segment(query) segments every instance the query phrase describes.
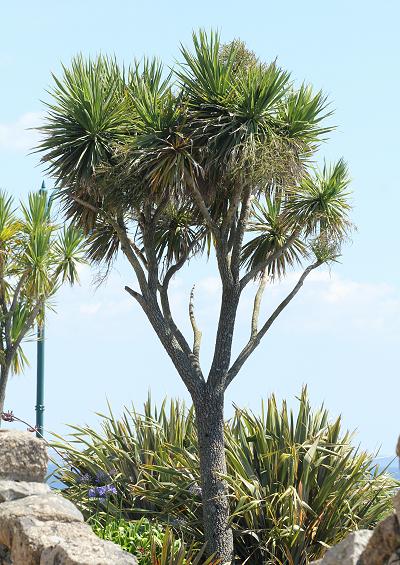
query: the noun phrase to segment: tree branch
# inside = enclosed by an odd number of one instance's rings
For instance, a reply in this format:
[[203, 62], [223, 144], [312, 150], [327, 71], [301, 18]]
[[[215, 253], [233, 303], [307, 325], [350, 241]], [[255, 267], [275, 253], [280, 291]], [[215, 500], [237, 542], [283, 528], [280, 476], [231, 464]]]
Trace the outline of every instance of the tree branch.
[[176, 324], [171, 311], [168, 294], [168, 285], [166, 286], [160, 285], [159, 291], [164, 318], [169, 327], [179, 344], [190, 360], [195, 371], [199, 379], [204, 382], [204, 377], [200, 365], [199, 360], [191, 349], [186, 339]]
[[10, 349], [10, 360], [13, 357], [22, 341], [31, 327], [32, 327], [41, 309], [42, 309], [45, 301], [41, 300], [36, 303], [21, 330], [19, 335], [15, 341], [12, 345]]
[[204, 379], [201, 372], [194, 362], [193, 354], [185, 339], [174, 323], [172, 319], [168, 320], [166, 316], [162, 314], [157, 301], [152, 295], [146, 296], [142, 296], [128, 287], [124, 289], [138, 301], [142, 308], [160, 341], [173, 363], [178, 372], [191, 394], [198, 394], [204, 383]]
[[194, 309], [194, 292], [195, 286], [193, 286], [190, 294], [189, 307], [189, 316], [193, 332], [193, 353], [197, 361], [199, 362], [199, 356], [202, 336], [202, 332], [198, 328], [195, 316]]
[[[159, 308], [156, 297], [149, 292], [149, 286], [144, 272], [129, 238], [123, 220], [118, 222], [107, 215], [106, 219], [114, 229], [121, 243], [121, 248], [135, 272], [142, 294], [141, 294], [126, 286], [125, 290], [138, 301], [181, 377], [190, 392], [198, 394], [200, 388], [204, 383], [204, 377], [193, 367], [192, 352], [184, 337], [178, 329], [172, 318], [167, 294], [168, 284], [163, 288], [156, 280], [156, 289], [164, 289], [160, 292], [164, 310], [164, 317]], [[77, 202], [97, 213], [102, 213], [99, 209], [75, 197]], [[179, 266], [169, 273], [168, 282], [173, 275], [184, 263], [185, 258]], [[151, 269], [150, 264], [147, 269]]]
[[134, 241], [130, 238], [129, 237], [129, 242], [134, 252], [140, 260], [147, 271], [148, 265], [147, 267], [147, 262], [146, 258], [142, 252], [138, 247]]
[[145, 275], [141, 265], [134, 251], [131, 240], [128, 237], [126, 228], [122, 219], [120, 217], [118, 222], [101, 209], [76, 196], [71, 197], [79, 204], [97, 214], [102, 214], [105, 219], [114, 229], [120, 241], [122, 250], [133, 268], [138, 279], [139, 284], [143, 293], [147, 290], [147, 283]]
[[[204, 379], [199, 365], [193, 358], [193, 354], [185, 338], [177, 326], [172, 316], [168, 298], [167, 287], [159, 286], [160, 297], [164, 317], [164, 321], [167, 325], [177, 341], [182, 351], [193, 363], [194, 360], [195, 370], [199, 378], [204, 381]], [[151, 308], [149, 299], [146, 301], [145, 297], [128, 286], [125, 286], [125, 290], [138, 302], [149, 319], [147, 312]]]
[[231, 225], [229, 235], [228, 237], [227, 248], [228, 253], [231, 253], [233, 246], [235, 240], [238, 222], [238, 219], [237, 214], [233, 219]]
[[160, 218], [162, 213], [165, 209], [169, 203], [170, 199], [169, 195], [166, 193], [155, 211], [153, 216], [152, 218], [152, 222], [154, 226]]
[[191, 176], [186, 172], [185, 179], [187, 184], [192, 193], [193, 198], [207, 226], [210, 230], [214, 238], [217, 258], [217, 262], [223, 285], [232, 285], [234, 281], [232, 275], [230, 268], [230, 260], [228, 254], [226, 233], [223, 234], [221, 229], [212, 218], [201, 194]]
[[149, 290], [152, 295], [156, 296], [159, 284], [159, 272], [154, 236], [154, 227], [152, 221], [148, 222], [146, 221], [141, 228], [143, 236], [143, 244], [147, 261], [148, 280], [147, 281]]
[[[159, 292], [162, 310], [162, 314], [160, 313], [168, 327], [170, 331], [177, 341], [183, 353], [187, 355], [191, 363], [193, 362], [193, 354], [191, 349], [184, 336], [176, 324], [173, 318], [169, 302], [168, 291], [169, 284], [172, 277], [184, 264], [191, 251], [197, 243], [195, 240], [182, 255], [175, 265], [171, 266], [164, 278], [163, 285], [158, 279], [158, 265], [155, 252], [153, 233], [154, 235], [153, 225], [154, 217], [150, 224], [143, 227], [143, 237], [149, 273], [149, 280], [148, 287], [150, 291], [151, 300], [146, 294], [146, 307], [152, 303], [151, 308], [159, 309], [156, 293]], [[204, 380], [200, 367], [195, 363], [195, 370], [199, 378]]]
[[260, 308], [263, 295], [268, 278], [267, 270], [265, 270], [263, 274], [260, 282], [259, 287], [255, 296], [253, 310], [251, 326], [251, 332], [250, 336], [251, 338], [255, 337], [258, 331], [258, 324]]
[[216, 388], [223, 387], [226, 379], [231, 359], [232, 342], [234, 333], [237, 310], [240, 298], [240, 290], [237, 284], [230, 287], [223, 287], [222, 292], [220, 311], [216, 339], [213, 358], [207, 381], [211, 387]]
[[[239, 280], [240, 266], [240, 258], [244, 234], [246, 230], [250, 211], [251, 190], [248, 186], [242, 194], [242, 205], [241, 210], [233, 238], [232, 249], [232, 254], [228, 254], [229, 244], [228, 233], [224, 232], [216, 246], [217, 261], [223, 287], [217, 333], [213, 358], [207, 382], [214, 388], [223, 387], [226, 379], [231, 359], [231, 351], [237, 311], [241, 293], [241, 288]], [[231, 223], [235, 222], [234, 216], [232, 216]]]
[[12, 319], [17, 305], [21, 290], [27, 278], [27, 273], [23, 273], [15, 288], [12, 302], [5, 316], [4, 332], [5, 336], [7, 350], [12, 347], [11, 338], [11, 331]]
[[169, 283], [173, 276], [182, 268], [189, 256], [191, 252], [197, 244], [197, 240], [194, 240], [188, 247], [186, 251], [182, 255], [178, 261], [168, 269], [164, 277], [162, 285], [166, 288], [168, 288]]
[[73, 200], [82, 206], [88, 209], [97, 214], [99, 214], [102, 212], [101, 209], [100, 209], [76, 196], [72, 196], [74, 195], [71, 196]]
[[265, 323], [261, 329], [253, 336], [252, 336], [231, 367], [228, 372], [225, 387], [226, 389], [238, 373], [245, 362], [259, 344], [261, 340], [267, 332], [275, 320], [297, 294], [303, 285], [304, 281], [311, 271], [320, 266], [324, 261], [317, 261], [305, 269], [299, 280], [293, 289], [279, 305]]
[[206, 224], [216, 239], [219, 240], [221, 236], [220, 229], [214, 221], [211, 216], [203, 198], [198, 188], [190, 175], [186, 172], [185, 179], [187, 184], [192, 193], [195, 202]]
[[[6, 323], [8, 318], [8, 311], [6, 301], [5, 279], [4, 274], [4, 263], [0, 253], [0, 301], [2, 313], [3, 315], [4, 323]], [[11, 344], [7, 344], [7, 335], [5, 335], [7, 349]], [[0, 324], [0, 331], [2, 328]]]
[[14, 291], [13, 299], [11, 305], [9, 309], [9, 314], [13, 314], [14, 313], [17, 306], [18, 299], [23, 286], [28, 277], [27, 273], [23, 273], [25, 274], [22, 274], [20, 279], [17, 284]]
[[221, 226], [221, 230], [223, 233], [229, 230], [231, 226], [239, 206], [243, 188], [242, 184], [239, 181], [233, 192], [230, 205], [226, 213]]
[[242, 198], [240, 216], [236, 227], [232, 245], [232, 251], [231, 268], [232, 274], [235, 280], [239, 279], [240, 265], [240, 261], [244, 236], [248, 223], [251, 207], [251, 202], [252, 192], [250, 187], [246, 187]]
[[139, 293], [128, 286], [125, 286], [124, 288], [126, 292], [128, 292], [143, 308], [144, 306], [144, 297]]
[[126, 257], [133, 268], [137, 277], [140, 288], [142, 293], [144, 294], [148, 291], [148, 286], [145, 274], [137, 256], [133, 251], [129, 237], [128, 238], [126, 227], [121, 219], [119, 223], [111, 218], [107, 218], [107, 220], [114, 229], [119, 239], [121, 244], [121, 248]]

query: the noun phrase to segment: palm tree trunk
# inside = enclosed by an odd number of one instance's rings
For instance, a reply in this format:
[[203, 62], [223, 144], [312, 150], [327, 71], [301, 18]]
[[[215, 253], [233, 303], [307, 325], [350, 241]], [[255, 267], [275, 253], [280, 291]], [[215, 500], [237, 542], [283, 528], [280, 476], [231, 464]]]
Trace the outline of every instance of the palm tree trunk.
[[[5, 363], [0, 366], [0, 417], [4, 410], [5, 396], [6, 390], [9, 374], [10, 368], [10, 364]], [[0, 428], [1, 426], [1, 416], [0, 418]]]
[[224, 394], [213, 391], [204, 393], [194, 400], [196, 414], [199, 448], [203, 511], [203, 520], [205, 539], [207, 543], [207, 552], [214, 555], [221, 560], [221, 564], [233, 561], [233, 534], [228, 522], [230, 512], [226, 482], [220, 477], [226, 474], [226, 464], [224, 438]]

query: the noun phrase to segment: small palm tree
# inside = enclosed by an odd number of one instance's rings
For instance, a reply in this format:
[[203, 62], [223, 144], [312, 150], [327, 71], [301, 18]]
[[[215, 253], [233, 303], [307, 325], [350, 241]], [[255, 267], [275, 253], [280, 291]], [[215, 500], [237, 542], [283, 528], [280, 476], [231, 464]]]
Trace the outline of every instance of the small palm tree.
[[27, 203], [21, 203], [19, 210], [15, 209], [12, 198], [1, 190], [0, 195], [0, 413], [3, 413], [6, 389], [10, 373], [21, 373], [27, 362], [22, 346], [24, 339], [30, 336], [36, 322], [41, 320], [44, 314], [44, 305], [53, 297], [60, 286], [66, 282], [73, 284], [78, 278], [76, 266], [84, 260], [83, 247], [83, 240], [80, 230], [72, 226], [60, 228], [51, 220], [51, 203], [44, 192], [30, 193]]

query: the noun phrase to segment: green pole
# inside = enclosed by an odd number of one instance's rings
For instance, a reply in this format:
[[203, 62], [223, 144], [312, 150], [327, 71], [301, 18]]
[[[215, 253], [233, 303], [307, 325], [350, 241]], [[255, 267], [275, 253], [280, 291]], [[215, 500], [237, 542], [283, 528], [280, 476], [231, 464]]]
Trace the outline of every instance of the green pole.
[[43, 437], [43, 433], [44, 403], [44, 355], [45, 337], [44, 330], [45, 332], [44, 323], [38, 323], [37, 332], [37, 378], [36, 411], [36, 436], [40, 438]]
[[[36, 402], [36, 436], [40, 438], [43, 437], [44, 403], [44, 359], [45, 335], [44, 312], [43, 313], [43, 321], [38, 323], [37, 330], [37, 379]], [[43, 180], [41, 187], [40, 193], [45, 193], [45, 184]]]

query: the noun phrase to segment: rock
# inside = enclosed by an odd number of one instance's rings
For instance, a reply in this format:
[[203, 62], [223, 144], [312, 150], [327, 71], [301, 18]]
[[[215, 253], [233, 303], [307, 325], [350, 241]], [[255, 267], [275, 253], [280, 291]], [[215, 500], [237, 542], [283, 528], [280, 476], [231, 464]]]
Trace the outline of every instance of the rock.
[[5, 547], [7, 546], [0, 545], [0, 565], [12, 565], [11, 557], [9, 548]]
[[1, 543], [11, 548], [13, 532], [18, 525], [20, 519], [28, 517], [36, 519], [42, 522], [58, 520], [57, 521], [66, 523], [83, 522], [83, 517], [80, 511], [69, 501], [57, 494], [50, 493], [48, 494], [32, 496], [7, 502], [0, 505], [0, 543]]
[[400, 492], [399, 490], [395, 496], [394, 496], [392, 500], [394, 509], [399, 520], [400, 516]]
[[39, 482], [44, 482], [47, 473], [48, 457], [45, 443], [41, 440], [34, 437], [28, 432], [24, 432], [12, 430], [0, 430], [0, 480], [7, 479], [16, 481]]
[[359, 559], [358, 565], [382, 565], [386, 564], [393, 554], [400, 546], [400, 528], [398, 520], [395, 514], [393, 514], [379, 523], [373, 532], [373, 534], [370, 538], [367, 545]]
[[319, 565], [357, 565], [360, 556], [367, 545], [368, 542], [371, 537], [373, 532], [369, 530], [359, 530], [351, 533], [337, 545], [332, 547], [328, 550], [320, 561], [314, 562]]
[[74, 504], [58, 494], [50, 492], [46, 494], [29, 496], [23, 499], [19, 499], [7, 502], [0, 505], [0, 520], [13, 520], [18, 517], [31, 516], [42, 521], [55, 520], [62, 522], [83, 522], [83, 517], [80, 511], [74, 505]]
[[89, 538], [84, 532], [77, 532], [77, 535], [65, 539], [52, 549], [48, 548], [42, 553], [40, 565], [71, 565], [111, 565], [115, 564], [122, 565], [137, 565], [137, 561], [134, 556], [124, 551], [113, 543], [96, 538], [93, 532]]
[[19, 482], [7, 480], [2, 480], [4, 481], [0, 481], [0, 503], [10, 501], [29, 496], [46, 494], [52, 491], [47, 484], [45, 484], [34, 482]]
[[88, 525], [80, 522], [70, 523], [62, 523], [54, 521], [42, 522], [34, 518], [19, 518], [13, 530], [13, 537], [11, 545], [11, 557], [14, 564], [33, 565], [91, 565], [137, 565], [136, 559], [111, 542], [105, 542], [96, 537]]
[[[36, 565], [40, 563], [40, 556], [43, 548], [42, 543], [38, 540], [39, 536], [31, 538], [25, 535], [25, 530], [29, 530], [32, 526], [36, 526], [38, 531], [43, 527], [43, 523], [30, 517], [28, 518], [17, 518], [12, 525], [7, 523], [8, 547], [10, 548], [10, 552], [12, 563], [20, 563], [26, 565]], [[3, 524], [0, 530], [0, 534], [4, 534], [4, 527]]]
[[137, 559], [109, 541], [102, 540], [96, 536], [88, 525], [84, 523], [82, 514], [72, 503], [59, 494], [55, 494], [43, 481], [46, 475], [48, 461], [45, 442], [32, 437], [29, 433], [0, 430], [0, 565], [137, 565]]
[[389, 560], [388, 559], [387, 565], [399, 565], [400, 563], [400, 551], [393, 553]]

